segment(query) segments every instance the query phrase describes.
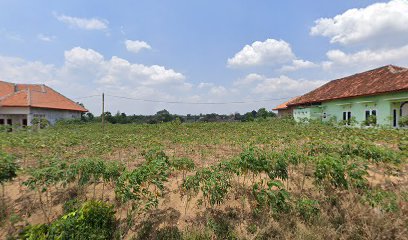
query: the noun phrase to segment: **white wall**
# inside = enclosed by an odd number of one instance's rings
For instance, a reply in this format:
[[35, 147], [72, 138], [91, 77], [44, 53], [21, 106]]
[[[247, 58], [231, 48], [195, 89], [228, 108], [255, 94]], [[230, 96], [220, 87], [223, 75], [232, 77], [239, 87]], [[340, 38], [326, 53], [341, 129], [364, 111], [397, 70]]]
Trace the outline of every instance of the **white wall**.
[[5, 119], [5, 123], [7, 119], [12, 119], [13, 124], [22, 124], [22, 119], [27, 119], [29, 126], [33, 118], [38, 117], [45, 117], [51, 124], [55, 124], [56, 121], [63, 119], [76, 119], [81, 117], [81, 113], [76, 111], [62, 110], [57, 110], [41, 108], [16, 107], [15, 107], [0, 107], [0, 119]]

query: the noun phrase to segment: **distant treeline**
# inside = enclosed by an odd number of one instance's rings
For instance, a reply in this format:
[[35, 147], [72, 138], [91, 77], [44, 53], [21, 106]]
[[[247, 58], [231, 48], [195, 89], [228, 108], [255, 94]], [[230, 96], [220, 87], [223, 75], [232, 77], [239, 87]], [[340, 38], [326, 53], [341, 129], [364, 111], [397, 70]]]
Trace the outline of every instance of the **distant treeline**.
[[[177, 120], [184, 122], [228, 122], [241, 121], [243, 122], [252, 121], [276, 117], [275, 113], [271, 111], [268, 111], [264, 108], [260, 108], [258, 111], [254, 110], [250, 112], [244, 114], [236, 113], [227, 115], [225, 114], [217, 114], [215, 113], [207, 114], [191, 115], [193, 114], [182, 115], [172, 114], [168, 111], [164, 109], [160, 111], [153, 115], [128, 115], [125, 113], [118, 112], [114, 115], [109, 112], [105, 112], [105, 121], [114, 124], [143, 123], [154, 124], [164, 122], [171, 122]], [[80, 122], [101, 122], [101, 116], [95, 116], [91, 113], [87, 113], [82, 115]]]

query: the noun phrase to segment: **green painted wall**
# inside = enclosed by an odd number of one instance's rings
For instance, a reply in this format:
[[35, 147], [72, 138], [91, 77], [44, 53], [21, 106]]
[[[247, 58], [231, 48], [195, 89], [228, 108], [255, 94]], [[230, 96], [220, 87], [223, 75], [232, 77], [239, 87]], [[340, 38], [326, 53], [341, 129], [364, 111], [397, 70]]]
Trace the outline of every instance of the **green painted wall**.
[[[355, 118], [361, 124], [366, 118], [366, 110], [375, 110], [376, 112], [377, 124], [385, 126], [392, 126], [393, 108], [397, 109], [398, 116], [400, 113], [399, 109], [402, 102], [408, 101], [408, 91], [404, 92], [385, 94], [381, 95], [352, 98], [335, 100], [324, 102], [319, 106], [312, 106], [303, 108], [299, 107], [294, 110], [293, 117], [298, 121], [303, 118], [314, 119], [320, 119], [323, 121], [328, 121], [334, 117], [337, 121], [343, 121], [343, 112], [351, 112], [351, 116]], [[406, 115], [405, 111], [403, 114]]]

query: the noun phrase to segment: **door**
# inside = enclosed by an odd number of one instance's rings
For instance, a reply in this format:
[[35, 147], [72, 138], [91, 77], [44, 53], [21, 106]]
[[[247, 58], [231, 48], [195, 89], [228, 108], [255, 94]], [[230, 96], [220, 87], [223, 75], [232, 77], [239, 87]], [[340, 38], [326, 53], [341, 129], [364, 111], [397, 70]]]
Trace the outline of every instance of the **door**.
[[397, 109], [393, 109], [393, 119], [392, 117], [393, 121], [393, 127], [398, 127], [398, 118]]

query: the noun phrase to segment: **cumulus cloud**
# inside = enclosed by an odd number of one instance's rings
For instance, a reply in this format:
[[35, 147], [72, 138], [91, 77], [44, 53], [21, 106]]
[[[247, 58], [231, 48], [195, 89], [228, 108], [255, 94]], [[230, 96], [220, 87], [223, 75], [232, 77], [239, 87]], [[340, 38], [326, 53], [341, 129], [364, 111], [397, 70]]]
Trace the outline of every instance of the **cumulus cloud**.
[[233, 85], [236, 86], [246, 86], [255, 83], [255, 82], [264, 80], [265, 77], [259, 74], [255, 73], [252, 73], [245, 76], [246, 77], [237, 80], [233, 82]]
[[296, 59], [289, 44], [282, 40], [268, 39], [263, 42], [259, 41], [256, 41], [249, 45], [244, 46], [244, 48], [234, 55], [234, 57], [228, 59], [228, 67], [245, 67], [252, 66], [269, 65], [273, 65], [285, 63], [294, 59]]
[[245, 85], [242, 85], [243, 80], [238, 80], [239, 84], [235, 85], [240, 86], [248, 90], [253, 94], [254, 94], [272, 97], [292, 97], [303, 94], [325, 83], [325, 81], [313, 80], [315, 81], [300, 79], [293, 79], [287, 76], [283, 75], [276, 77], [269, 77], [257, 74], [249, 74], [243, 79], [251, 79], [254, 81], [245, 81]]
[[311, 35], [329, 37], [331, 43], [339, 43], [343, 45], [361, 44], [377, 46], [382, 46], [404, 44], [408, 41], [408, 1], [404, 0], [393, 0], [387, 3], [375, 3], [365, 8], [355, 9], [350, 9], [343, 13], [332, 18], [323, 18], [316, 20], [315, 24], [310, 31]]
[[126, 40], [125, 43], [126, 49], [130, 52], [137, 53], [143, 49], [151, 49], [151, 46], [147, 43], [144, 41], [135, 40], [135, 41], [130, 40]]
[[392, 64], [404, 66], [408, 66], [408, 45], [393, 49], [364, 50], [353, 53], [346, 53], [340, 50], [332, 50], [327, 52], [327, 56], [328, 60], [323, 63], [323, 68], [327, 70], [340, 69], [350, 69], [358, 71], [385, 65]]
[[156, 65], [147, 66], [142, 64], [131, 63], [125, 59], [114, 56], [109, 60], [106, 60], [103, 55], [91, 49], [85, 49], [78, 47], [77, 47], [65, 52], [65, 70], [67, 70], [74, 73], [82, 71], [92, 71], [92, 73], [96, 82], [107, 84], [117, 84], [121, 82], [126, 82], [128, 83], [149, 86], [155, 85], [176, 84], [182, 84], [185, 78], [183, 74], [179, 73], [172, 69], [168, 69], [162, 66]]
[[268, 39], [263, 42], [257, 41], [251, 44], [252, 45], [247, 45], [233, 57], [228, 59], [227, 66], [235, 68], [246, 67], [271, 66], [284, 72], [295, 71], [302, 69], [315, 67], [318, 65], [309, 61], [300, 59], [296, 57], [291, 48], [290, 44], [282, 40]]
[[[129, 62], [128, 60], [114, 56], [109, 59], [107, 59], [100, 53], [92, 49], [88, 49], [76, 47], [64, 52], [64, 62], [61, 66], [57, 66], [36, 61], [29, 61], [24, 59], [12, 57], [0, 57], [0, 79], [12, 82], [35, 83], [44, 83], [55, 88], [68, 96], [81, 96], [104, 92], [116, 95], [139, 98], [145, 97], [150, 99], [173, 100], [188, 93], [191, 89], [193, 85], [185, 81], [185, 75], [172, 69], [157, 65], [147, 65]], [[97, 102], [90, 102], [90, 110], [98, 110], [99, 107], [93, 108], [93, 104], [97, 106]], [[116, 105], [116, 109], [124, 109], [124, 106]], [[126, 109], [134, 105], [128, 103]]]
[[295, 71], [302, 69], [306, 69], [311, 68], [318, 67], [319, 65], [309, 61], [300, 59], [294, 59], [296, 60], [292, 60], [292, 62], [290, 65], [286, 65], [281, 68], [280, 70], [284, 72], [288, 72]]
[[109, 23], [108, 21], [104, 19], [92, 18], [83, 18], [75, 17], [64, 15], [59, 15], [55, 13], [54, 12], [54, 16], [55, 16], [57, 20], [66, 24], [70, 27], [72, 28], [76, 28], [86, 30], [104, 30], [108, 29], [108, 25]]

